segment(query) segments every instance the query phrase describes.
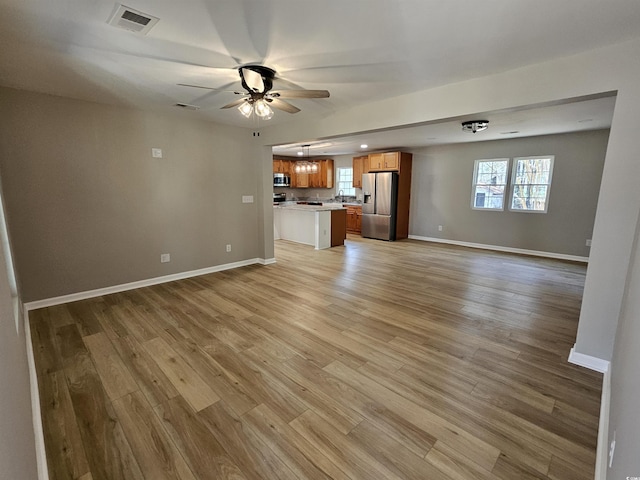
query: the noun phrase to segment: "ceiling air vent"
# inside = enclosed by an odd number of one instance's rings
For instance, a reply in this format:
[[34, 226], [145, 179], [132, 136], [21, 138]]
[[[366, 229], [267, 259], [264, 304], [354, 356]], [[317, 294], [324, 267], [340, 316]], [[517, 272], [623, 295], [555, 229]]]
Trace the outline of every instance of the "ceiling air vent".
[[116, 9], [110, 18], [108, 22], [110, 25], [146, 35], [149, 31], [159, 20], [159, 18], [150, 15], [123, 5], [116, 5]]

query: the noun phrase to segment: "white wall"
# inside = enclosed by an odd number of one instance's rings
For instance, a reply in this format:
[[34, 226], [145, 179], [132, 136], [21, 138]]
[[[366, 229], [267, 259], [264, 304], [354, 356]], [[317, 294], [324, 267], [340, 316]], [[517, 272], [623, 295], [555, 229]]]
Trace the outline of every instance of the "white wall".
[[640, 430], [640, 417], [638, 410], [638, 400], [640, 396], [640, 350], [638, 344], [640, 334], [640, 228], [637, 228], [630, 270], [615, 345], [614, 356], [611, 363], [611, 388], [609, 430], [609, 443], [613, 437], [615, 431], [616, 445], [613, 464], [607, 475], [608, 479], [614, 480], [640, 476], [640, 460], [638, 444], [638, 438]]
[[0, 252], [0, 417], [0, 480], [37, 479], [34, 431], [32, 421], [30, 388], [27, 364], [26, 342], [22, 319], [16, 324], [10, 286], [6, 271], [7, 252], [2, 248]]

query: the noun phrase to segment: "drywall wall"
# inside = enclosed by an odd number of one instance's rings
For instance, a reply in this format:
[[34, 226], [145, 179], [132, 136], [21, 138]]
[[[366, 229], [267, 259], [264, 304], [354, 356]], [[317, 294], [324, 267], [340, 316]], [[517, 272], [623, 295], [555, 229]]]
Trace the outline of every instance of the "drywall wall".
[[[410, 213], [410, 234], [419, 236], [585, 257], [590, 254], [585, 240], [591, 239], [608, 137], [608, 129], [587, 132], [437, 146], [413, 150], [412, 199]], [[513, 165], [513, 158], [528, 155], [555, 155], [555, 160], [547, 213], [510, 212], [506, 195], [504, 211], [484, 211], [471, 209], [473, 168], [476, 159], [510, 158]], [[439, 225], [443, 227], [442, 231], [437, 230]]]
[[640, 477], [640, 458], [638, 454], [638, 438], [640, 430], [640, 417], [638, 413], [638, 400], [640, 396], [640, 375], [638, 367], [640, 363], [640, 350], [637, 346], [640, 342], [640, 228], [637, 228], [631, 266], [615, 343], [614, 355], [611, 364], [611, 386], [609, 426], [607, 447], [615, 437], [616, 443], [612, 467], [608, 471], [606, 478], [612, 480]]
[[[27, 302], [230, 263], [264, 256], [269, 242], [260, 232], [259, 210], [267, 193], [262, 186], [264, 157], [247, 130], [192, 120], [183, 115], [163, 116], [136, 110], [0, 88], [0, 102], [3, 106], [0, 122], [0, 165], [8, 222], [23, 301]], [[152, 158], [152, 148], [162, 148], [162, 158]], [[159, 263], [163, 252], [171, 255], [170, 263]], [[254, 196], [254, 203], [242, 203], [242, 195]], [[224, 249], [227, 244], [233, 245], [230, 254]]]
[[16, 324], [11, 291], [5, 264], [8, 253], [1, 247], [0, 252], [0, 418], [0, 480], [31, 479], [39, 478], [36, 467], [35, 441], [32, 417], [30, 388], [27, 361], [25, 334], [21, 317]]

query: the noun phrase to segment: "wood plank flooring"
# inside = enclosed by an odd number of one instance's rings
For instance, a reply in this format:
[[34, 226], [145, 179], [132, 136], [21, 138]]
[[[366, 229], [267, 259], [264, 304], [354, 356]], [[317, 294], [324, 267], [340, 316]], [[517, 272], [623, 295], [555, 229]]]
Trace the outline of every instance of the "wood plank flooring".
[[421, 479], [436, 480], [593, 479], [602, 376], [566, 362], [574, 342], [586, 267], [580, 264], [412, 241], [388, 243], [349, 236], [345, 246], [322, 251], [283, 241], [276, 242], [276, 265], [252, 266], [29, 312], [50, 479], [192, 479]]

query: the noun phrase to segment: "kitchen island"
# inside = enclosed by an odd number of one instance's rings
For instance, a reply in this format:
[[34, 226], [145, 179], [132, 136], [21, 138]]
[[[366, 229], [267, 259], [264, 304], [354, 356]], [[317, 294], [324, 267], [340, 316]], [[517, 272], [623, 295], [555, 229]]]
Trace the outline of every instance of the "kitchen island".
[[343, 245], [346, 237], [346, 209], [340, 204], [333, 205], [288, 205], [282, 206], [274, 204], [274, 240], [282, 239], [313, 246], [318, 250]]

